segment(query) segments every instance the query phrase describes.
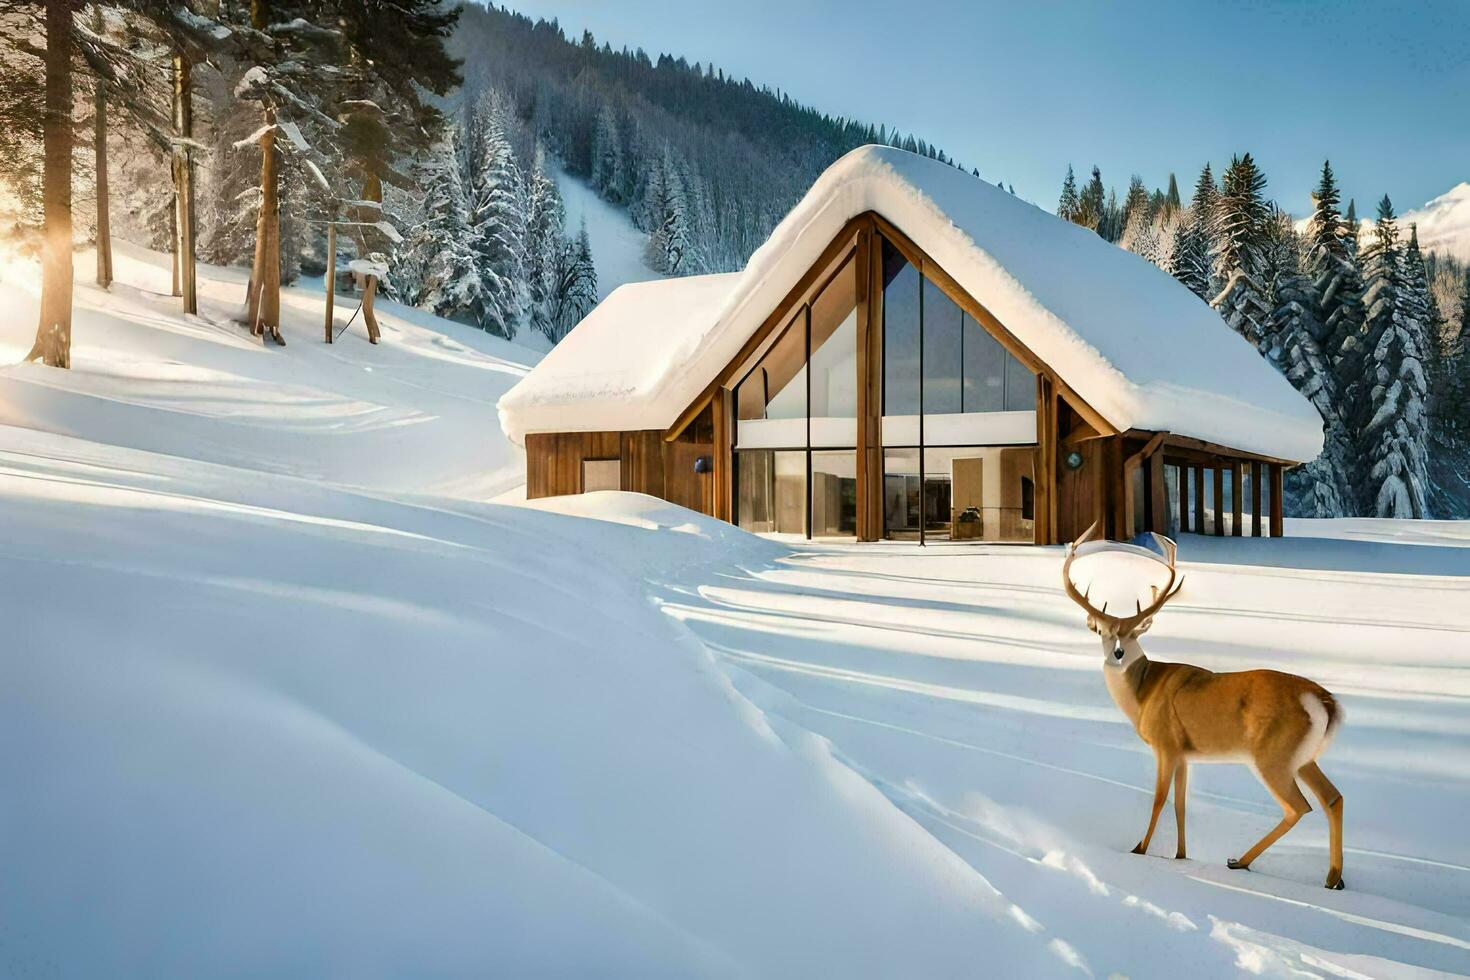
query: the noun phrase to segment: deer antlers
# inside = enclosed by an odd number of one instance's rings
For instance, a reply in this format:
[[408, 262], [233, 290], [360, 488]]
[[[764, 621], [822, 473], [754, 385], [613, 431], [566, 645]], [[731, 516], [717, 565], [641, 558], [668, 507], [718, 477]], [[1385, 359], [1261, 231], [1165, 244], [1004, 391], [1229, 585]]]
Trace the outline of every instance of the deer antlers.
[[1070, 574], [1070, 568], [1077, 554], [1077, 547], [1093, 538], [1099, 526], [1096, 522], [1069, 546], [1062, 570], [1063, 583], [1066, 594], [1096, 622], [1108, 624], [1113, 635], [1124, 636], [1134, 633], [1163, 607], [1182, 588], [1183, 578], [1176, 579], [1176, 566], [1177, 544], [1168, 538], [1153, 532], [1154, 537], [1165, 552], [1161, 560], [1168, 568], [1170, 577], [1162, 589], [1155, 587], [1151, 605], [1145, 608], [1139, 601], [1134, 614], [1123, 617], [1106, 614], [1107, 602], [1098, 610], [1089, 602], [1090, 590], [1079, 593]]

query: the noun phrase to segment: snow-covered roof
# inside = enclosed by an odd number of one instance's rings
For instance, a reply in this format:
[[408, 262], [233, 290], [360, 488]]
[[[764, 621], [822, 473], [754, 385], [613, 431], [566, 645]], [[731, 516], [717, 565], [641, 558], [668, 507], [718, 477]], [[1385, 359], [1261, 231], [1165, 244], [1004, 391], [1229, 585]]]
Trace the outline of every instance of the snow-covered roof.
[[627, 285], [613, 292], [498, 403], [503, 428], [518, 443], [530, 432], [668, 428], [736, 354], [851, 218], [872, 210], [900, 229], [1113, 426], [1173, 432], [1259, 454], [1297, 461], [1314, 459], [1322, 447], [1322, 422], [1314, 407], [1214, 311], [1156, 266], [973, 176], [928, 158], [888, 147], [866, 146], [850, 152], [827, 169], [751, 258], [743, 272]]

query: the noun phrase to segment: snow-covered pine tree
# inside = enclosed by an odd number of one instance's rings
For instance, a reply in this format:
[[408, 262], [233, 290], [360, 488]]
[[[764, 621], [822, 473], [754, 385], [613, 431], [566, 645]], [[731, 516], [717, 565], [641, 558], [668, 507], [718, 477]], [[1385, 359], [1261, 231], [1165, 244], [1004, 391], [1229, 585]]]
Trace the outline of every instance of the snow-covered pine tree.
[[1057, 216], [1067, 221], [1074, 221], [1080, 205], [1075, 175], [1072, 167], [1069, 163], [1057, 207]]
[[1420, 518], [1427, 516], [1428, 483], [1426, 470], [1427, 432], [1426, 380], [1422, 359], [1422, 325], [1414, 320], [1413, 304], [1405, 300], [1404, 256], [1392, 203], [1386, 194], [1380, 203], [1372, 242], [1363, 255], [1366, 315], [1363, 374], [1355, 390], [1343, 392], [1349, 406], [1363, 405], [1358, 437], [1368, 476], [1359, 493], [1368, 513], [1379, 517]]
[[557, 264], [557, 288], [553, 298], [551, 339], [556, 343], [597, 305], [597, 278], [591, 252], [590, 242], [584, 220], [577, 236], [563, 241]]
[[1098, 166], [1093, 166], [1090, 179], [1081, 194], [1077, 211], [1072, 220], [1076, 223], [1097, 231], [1102, 223], [1106, 206], [1105, 191]]
[[1266, 264], [1268, 208], [1263, 193], [1266, 181], [1250, 154], [1233, 158], [1223, 178], [1221, 192], [1212, 209], [1213, 256], [1215, 276], [1222, 284], [1210, 302], [1235, 330], [1265, 352], [1268, 346], [1265, 323], [1271, 311], [1262, 277]]
[[1206, 163], [1201, 172], [1190, 206], [1182, 216], [1179, 230], [1174, 240], [1169, 261], [1169, 270], [1178, 280], [1207, 302], [1214, 296], [1213, 279], [1211, 217], [1218, 190], [1215, 184], [1210, 165]]
[[558, 339], [554, 315], [558, 266], [565, 244], [563, 236], [564, 211], [560, 195], [554, 182], [546, 173], [544, 148], [538, 144], [534, 163], [527, 189], [527, 212], [525, 248], [529, 319], [533, 328], [539, 330], [554, 342]]
[[1351, 347], [1360, 343], [1359, 336], [1362, 329], [1362, 284], [1353, 229], [1356, 219], [1344, 220], [1339, 211], [1340, 193], [1329, 161], [1324, 161], [1321, 177], [1313, 196], [1314, 207], [1306, 232], [1304, 267], [1313, 280], [1313, 288], [1316, 295], [1317, 319], [1323, 332], [1318, 338], [1341, 383], [1345, 372], [1337, 366], [1345, 355], [1355, 361]]
[[471, 218], [471, 205], [465, 179], [465, 164], [470, 155], [462, 144], [463, 134], [457, 128], [450, 131], [437, 147], [425, 169], [427, 197], [425, 221], [411, 230], [405, 244], [405, 268], [422, 267], [422, 278], [416, 289], [415, 304], [442, 317], [478, 324], [483, 305], [479, 261]]
[[484, 104], [476, 166], [472, 174], [471, 228], [480, 281], [478, 321], [481, 328], [508, 339], [513, 338], [526, 312], [526, 198], [521, 170], [516, 160], [509, 131], [511, 120], [510, 102], [496, 93]]
[[1141, 215], [1145, 224], [1149, 220], [1150, 196], [1140, 175], [1134, 174], [1130, 179], [1129, 187], [1121, 211], [1119, 233], [1119, 241], [1129, 225], [1133, 220], [1135, 215]]
[[592, 164], [591, 179], [593, 187], [606, 199], [615, 203], [627, 203], [623, 192], [627, 181], [622, 140], [616, 118], [610, 105], [604, 103], [598, 116], [596, 129], [592, 145]]
[[656, 168], [658, 176], [656, 193], [651, 180], [647, 209], [650, 218], [654, 223], [645, 251], [646, 262], [656, 271], [671, 275], [686, 275], [700, 271], [691, 231], [691, 216], [681, 164], [667, 146]]
[[1319, 302], [1313, 279], [1302, 264], [1299, 239], [1288, 216], [1274, 207], [1267, 229], [1267, 278], [1273, 311], [1265, 327], [1270, 341], [1266, 356], [1317, 409], [1323, 421], [1324, 448], [1317, 458], [1287, 472], [1285, 488], [1290, 513], [1306, 517], [1339, 517], [1349, 515], [1355, 458], [1353, 440], [1341, 414], [1336, 376], [1319, 340], [1326, 333], [1318, 318]]

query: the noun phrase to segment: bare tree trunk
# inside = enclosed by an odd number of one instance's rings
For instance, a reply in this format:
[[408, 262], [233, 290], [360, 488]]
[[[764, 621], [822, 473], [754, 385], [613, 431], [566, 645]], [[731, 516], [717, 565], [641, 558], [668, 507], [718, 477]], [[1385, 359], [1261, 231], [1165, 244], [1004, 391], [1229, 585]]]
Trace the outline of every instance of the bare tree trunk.
[[[96, 272], [98, 285], [105, 289], [110, 287], [113, 277], [112, 253], [110, 235], [110, 198], [109, 194], [107, 148], [106, 140], [108, 127], [106, 89], [100, 78], [96, 82], [94, 93], [94, 141], [96, 184]], [[99, 34], [103, 31], [103, 25], [100, 4], [93, 7], [93, 32]]]
[[261, 185], [262, 195], [257, 219], [255, 256], [252, 269], [249, 314], [253, 334], [260, 336], [268, 331], [278, 343], [282, 343], [279, 327], [279, 293], [280, 275], [278, 174], [275, 146], [275, 109], [268, 106], [264, 115], [268, 127], [260, 138], [262, 157]]
[[71, 59], [72, 51], [73, 9], [70, 0], [46, 0], [46, 26], [43, 191], [44, 234], [42, 248], [42, 287], [37, 337], [27, 360], [41, 359], [47, 365], [65, 368], [70, 365], [73, 278], [72, 255], [72, 168], [73, 140]]
[[[184, 312], [194, 314], [198, 313], [195, 249], [195, 219], [192, 147], [187, 142], [176, 145], [172, 159], [175, 188], [175, 203], [176, 251], [179, 288], [176, 292], [182, 295]], [[191, 64], [185, 55], [177, 52], [173, 58], [173, 122], [176, 136], [184, 140], [193, 140]]]
[[[379, 343], [380, 333], [373, 306], [373, 301], [376, 290], [377, 276], [367, 276], [363, 293], [362, 309], [370, 343], [375, 344]], [[382, 183], [378, 177], [374, 175], [365, 180], [363, 191], [364, 199], [381, 204], [383, 197]]]

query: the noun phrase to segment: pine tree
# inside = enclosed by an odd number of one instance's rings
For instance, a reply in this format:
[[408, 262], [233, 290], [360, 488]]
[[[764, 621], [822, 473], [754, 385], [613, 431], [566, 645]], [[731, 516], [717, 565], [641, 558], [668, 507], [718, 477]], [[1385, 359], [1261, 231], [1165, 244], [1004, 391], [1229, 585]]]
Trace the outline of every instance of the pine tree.
[[555, 184], [545, 172], [545, 150], [538, 145], [535, 162], [527, 192], [526, 253], [526, 278], [529, 295], [529, 312], [532, 325], [554, 342], [557, 338], [554, 313], [559, 257], [564, 247], [563, 230], [563, 205]]
[[1119, 233], [1119, 239], [1137, 214], [1145, 223], [1150, 219], [1149, 210], [1150, 197], [1141, 177], [1136, 174], [1130, 178], [1130, 182], [1121, 213]]
[[554, 297], [551, 340], [557, 342], [590, 312], [597, 302], [597, 276], [585, 223], [584, 221], [576, 238], [564, 240], [558, 255], [556, 282], [557, 287]]
[[483, 329], [509, 339], [514, 337], [526, 309], [526, 213], [522, 171], [517, 163], [508, 130], [510, 111], [508, 103], [496, 93], [483, 109], [476, 165], [472, 179], [471, 225], [480, 283], [479, 325]]
[[623, 192], [627, 181], [622, 143], [618, 125], [611, 106], [604, 104], [598, 117], [596, 132], [593, 140], [591, 180], [594, 188], [606, 199], [615, 203], [627, 203]]
[[1088, 183], [1080, 196], [1078, 209], [1072, 221], [1094, 230], [1098, 230], [1103, 220], [1106, 206], [1105, 199], [1105, 191], [1101, 178], [1099, 167], [1094, 166]]
[[1170, 172], [1168, 186], [1164, 205], [1166, 213], [1175, 214], [1182, 210], [1182, 203], [1175, 174]]
[[1169, 262], [1170, 273], [1198, 296], [1208, 302], [1214, 296], [1211, 234], [1213, 206], [1218, 194], [1210, 166], [1207, 162], [1201, 172], [1190, 206], [1182, 219], [1181, 226], [1173, 242]]
[[1266, 180], [1249, 153], [1233, 159], [1224, 176], [1221, 191], [1213, 206], [1211, 227], [1214, 240], [1214, 273], [1221, 287], [1211, 301], [1230, 326], [1264, 352], [1268, 349], [1266, 321], [1271, 311], [1264, 275], [1267, 267], [1267, 226], [1269, 210], [1263, 195]]
[[452, 131], [439, 146], [426, 170], [426, 221], [411, 230], [406, 245], [405, 265], [420, 265], [424, 270], [414, 303], [439, 316], [476, 324], [483, 304], [479, 263], [471, 221], [471, 206], [465, 179], [465, 162], [469, 155], [462, 144], [462, 133], [457, 129]]
[[1069, 163], [1067, 170], [1057, 208], [1057, 216], [1067, 221], [1074, 221], [1080, 205], [1075, 177], [1073, 169]]
[[1378, 517], [1421, 518], [1427, 515], [1426, 430], [1427, 423], [1426, 382], [1422, 359], [1422, 325], [1414, 321], [1415, 307], [1406, 287], [1405, 260], [1392, 204], [1387, 195], [1380, 201], [1373, 242], [1364, 253], [1366, 319], [1364, 341], [1363, 373], [1355, 389], [1344, 392], [1348, 405], [1362, 404], [1358, 440], [1368, 470], [1366, 481], [1359, 491], [1366, 512]]

